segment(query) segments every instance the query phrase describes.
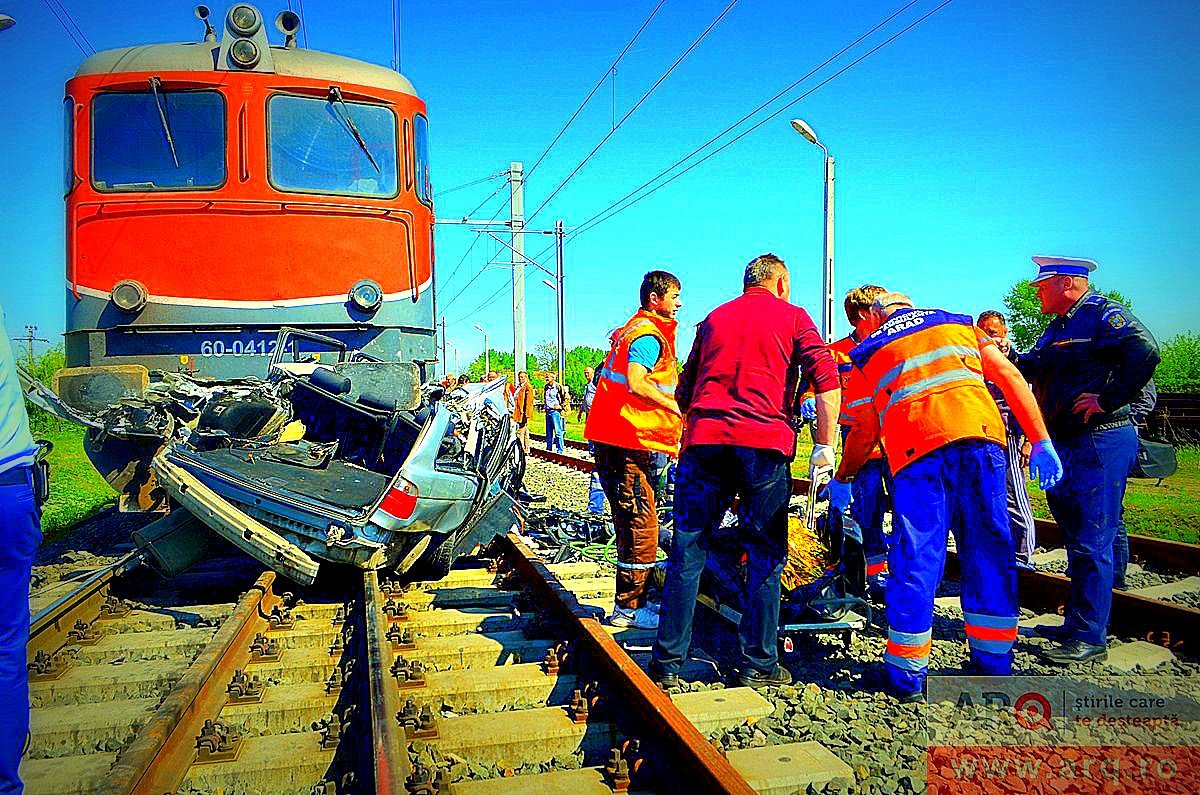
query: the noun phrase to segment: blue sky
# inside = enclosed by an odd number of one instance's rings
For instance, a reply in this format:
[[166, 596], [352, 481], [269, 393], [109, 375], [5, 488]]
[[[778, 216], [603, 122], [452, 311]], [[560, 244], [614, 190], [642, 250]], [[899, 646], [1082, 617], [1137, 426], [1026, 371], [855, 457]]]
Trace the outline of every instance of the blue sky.
[[[634, 310], [640, 274], [654, 266], [672, 270], [684, 280], [680, 347], [690, 344], [690, 329], [708, 310], [739, 292], [741, 267], [755, 254], [774, 250], [792, 266], [794, 302], [818, 311], [822, 236], [821, 155], [786, 123], [794, 115], [810, 121], [837, 158], [837, 292], [870, 281], [908, 292], [921, 304], [974, 313], [997, 305], [1012, 282], [1033, 272], [1032, 254], [1076, 254], [1098, 260], [1097, 284], [1123, 292], [1160, 340], [1196, 328], [1200, 239], [1200, 80], [1200, 4], [1193, 2], [1026, 1], [953, 0], [948, 7], [701, 166], [567, 245], [567, 344], [602, 345], [607, 331]], [[402, 68], [429, 106], [435, 192], [497, 172], [519, 159], [529, 168], [657, 1], [543, 3], [491, 0], [462, 4], [402, 2]], [[741, 1], [530, 225], [578, 224], [697, 146], [905, 4], [861, 0]], [[54, 339], [63, 328], [63, 206], [60, 187], [62, 93], [82, 55], [40, 1], [0, 2], [18, 25], [0, 34], [4, 116], [0, 167], [0, 294], [13, 336], [32, 322]], [[497, 244], [481, 241], [449, 281], [472, 237], [461, 227], [440, 227], [436, 236], [443, 308], [464, 363], [482, 348], [476, 322], [490, 329], [492, 348], [511, 347], [511, 309], [503, 266], [486, 270], [450, 302], [489, 260], [509, 258]], [[668, 0], [619, 68], [614, 87], [618, 119], [730, 1]], [[151, 42], [197, 40], [202, 32], [187, 3], [62, 0], [97, 49]], [[310, 46], [385, 64], [392, 60], [391, 9], [388, 0], [307, 0], [303, 5]], [[526, 203], [532, 213], [613, 124], [614, 88], [607, 83], [529, 181]], [[554, 296], [532, 267], [527, 281], [529, 347], [554, 336]], [[790, 93], [794, 97], [939, 3], [920, 0], [890, 26]], [[455, 217], [474, 208], [502, 183], [495, 181], [445, 195], [437, 203], [439, 217]], [[506, 189], [480, 211], [486, 218], [498, 209]], [[269, 19], [287, 3], [259, 3]], [[213, 3], [218, 20], [232, 3]], [[537, 238], [527, 246], [534, 255], [545, 247]]]

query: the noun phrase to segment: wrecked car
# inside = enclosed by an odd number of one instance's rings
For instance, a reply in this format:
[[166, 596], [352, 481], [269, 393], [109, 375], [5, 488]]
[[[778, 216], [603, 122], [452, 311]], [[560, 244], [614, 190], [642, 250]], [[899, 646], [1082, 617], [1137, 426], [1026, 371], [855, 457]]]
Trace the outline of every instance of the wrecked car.
[[521, 517], [513, 496], [523, 475], [524, 457], [503, 399], [504, 379], [452, 389], [422, 383], [415, 363], [378, 361], [329, 337], [294, 329], [282, 329], [266, 379], [208, 380], [163, 372], [138, 395], [126, 395], [96, 412], [69, 406], [39, 383], [27, 383], [27, 394], [35, 404], [89, 427], [89, 444], [141, 451], [138, 458], [112, 468], [153, 504], [185, 510], [212, 531], [283, 574], [305, 584], [314, 580], [321, 560], [365, 568], [387, 568], [414, 580], [440, 577], [459, 556], [520, 524]]

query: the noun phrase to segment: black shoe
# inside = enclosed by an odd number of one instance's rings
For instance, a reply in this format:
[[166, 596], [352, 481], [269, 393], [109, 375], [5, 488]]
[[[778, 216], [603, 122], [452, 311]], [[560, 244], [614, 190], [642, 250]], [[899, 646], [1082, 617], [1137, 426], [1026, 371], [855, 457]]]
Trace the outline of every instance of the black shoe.
[[545, 503], [547, 498], [543, 495], [536, 495], [523, 490], [516, 493], [516, 499], [524, 504], [535, 503]]
[[783, 686], [792, 684], [793, 678], [789, 671], [781, 665], [777, 664], [772, 672], [763, 672], [750, 668], [739, 670], [735, 678], [737, 686], [746, 686], [757, 689], [774, 686]]
[[651, 680], [664, 690], [670, 690], [680, 687], [681, 683], [680, 677], [675, 673], [666, 672], [662, 671], [657, 661], [651, 660], [648, 669], [648, 674]]
[[923, 703], [927, 700], [923, 691], [917, 691], [915, 692], [909, 693], [896, 696], [898, 702], [902, 704]]
[[1090, 644], [1079, 640], [1072, 640], [1043, 652], [1043, 656], [1047, 662], [1057, 665], [1070, 665], [1080, 663], [1105, 660], [1107, 656], [1107, 646]]

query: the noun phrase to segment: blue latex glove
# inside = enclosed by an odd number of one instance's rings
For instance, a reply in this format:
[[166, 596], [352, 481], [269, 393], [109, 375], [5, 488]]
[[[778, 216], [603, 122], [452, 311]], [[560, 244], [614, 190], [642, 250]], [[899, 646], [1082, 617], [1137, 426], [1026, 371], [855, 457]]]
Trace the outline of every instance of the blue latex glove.
[[840, 512], [848, 508], [851, 502], [851, 487], [849, 483], [834, 479], [830, 481], [827, 489], [830, 502], [830, 512]]
[[816, 402], [814, 397], [808, 397], [803, 400], [800, 407], [800, 412], [801, 418], [807, 421], [811, 421], [815, 420], [817, 415], [816, 408]]
[[1048, 490], [1057, 484], [1062, 478], [1064, 473], [1063, 466], [1053, 445], [1050, 440], [1043, 440], [1032, 445], [1030, 460], [1030, 476], [1036, 480], [1043, 490]]

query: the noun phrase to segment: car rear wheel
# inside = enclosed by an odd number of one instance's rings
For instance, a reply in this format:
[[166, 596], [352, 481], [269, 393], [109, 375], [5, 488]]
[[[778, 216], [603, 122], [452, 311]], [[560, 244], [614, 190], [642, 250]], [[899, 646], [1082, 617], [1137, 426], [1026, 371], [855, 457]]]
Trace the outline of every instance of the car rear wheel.
[[438, 536], [433, 536], [428, 548], [418, 561], [407, 571], [406, 580], [435, 581], [447, 575], [454, 561], [455, 541], [454, 533]]

